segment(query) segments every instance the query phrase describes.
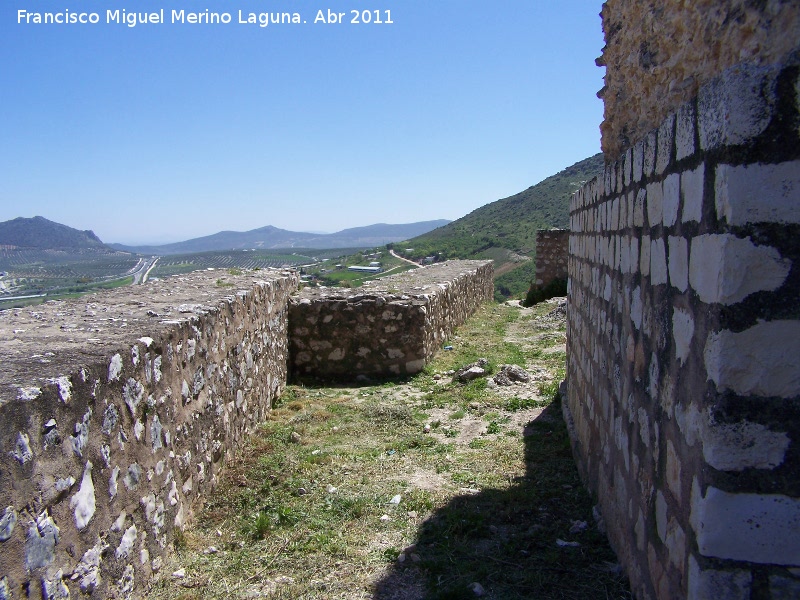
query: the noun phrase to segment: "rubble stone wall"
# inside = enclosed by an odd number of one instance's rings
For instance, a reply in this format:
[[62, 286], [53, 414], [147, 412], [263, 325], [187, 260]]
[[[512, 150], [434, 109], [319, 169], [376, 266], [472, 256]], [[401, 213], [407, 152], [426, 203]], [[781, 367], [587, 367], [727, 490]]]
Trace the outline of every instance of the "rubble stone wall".
[[292, 376], [301, 377], [313, 376], [323, 379], [353, 379], [357, 376], [382, 377], [418, 373], [451, 335], [456, 327], [464, 322], [480, 304], [493, 299], [493, 263], [489, 261], [448, 261], [366, 283], [362, 288], [306, 288], [290, 302], [290, 371]]
[[455, 261], [396, 276], [340, 295], [333, 290], [306, 291], [290, 301], [300, 282], [292, 271], [264, 271], [242, 275], [203, 272], [29, 308], [0, 311], [0, 561], [0, 599], [141, 596], [152, 576], [160, 570], [175, 533], [190, 517], [193, 502], [213, 491], [221, 467], [255, 426], [263, 420], [286, 385], [288, 364], [307, 366], [298, 352], [289, 357], [290, 317], [294, 349], [312, 354], [314, 371], [301, 371], [322, 377], [397, 374], [418, 372], [460, 323], [493, 294], [492, 262]]
[[604, 87], [598, 95], [604, 99], [605, 119], [602, 125], [602, 150], [612, 161], [693, 97], [703, 85], [727, 68], [742, 62], [764, 65], [780, 62], [795, 47], [800, 36], [800, 5], [797, 1], [781, 0], [758, 1], [742, 0], [606, 0], [602, 10], [606, 46], [597, 62], [607, 67]]
[[[627, 570], [637, 598], [800, 598], [800, 265], [800, 63], [793, 60], [775, 66], [739, 65], [701, 86], [696, 97], [683, 104], [573, 197], [570, 210], [568, 341], [568, 393], [563, 408], [582, 475], [599, 500], [612, 545]], [[624, 123], [624, 113], [613, 118]]]
[[0, 561], [0, 598], [141, 597], [143, 585], [161, 568], [175, 531], [190, 515], [192, 502], [213, 489], [219, 469], [238, 444], [263, 419], [286, 384], [288, 296], [298, 288], [298, 276], [293, 272], [259, 271], [254, 275], [232, 276], [219, 271], [178, 277], [28, 308], [0, 312]]
[[568, 275], [567, 268], [568, 246], [570, 231], [566, 230], [554, 229], [550, 230], [538, 230], [536, 238], [536, 275], [535, 284], [539, 287], [544, 287], [555, 280], [566, 280]]

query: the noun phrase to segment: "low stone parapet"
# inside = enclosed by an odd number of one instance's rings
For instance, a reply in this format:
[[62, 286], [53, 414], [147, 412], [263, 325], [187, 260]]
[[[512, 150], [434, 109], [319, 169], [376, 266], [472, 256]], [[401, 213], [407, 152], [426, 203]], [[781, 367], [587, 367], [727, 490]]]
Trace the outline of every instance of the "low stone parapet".
[[175, 530], [188, 519], [192, 501], [214, 488], [219, 468], [241, 439], [262, 421], [286, 383], [288, 296], [298, 288], [298, 278], [295, 272], [263, 271], [236, 276], [214, 270], [27, 308], [0, 311], [0, 553], [0, 598], [47, 597], [124, 597], [135, 593], [161, 567]]
[[464, 322], [480, 304], [493, 298], [493, 263], [489, 261], [450, 261], [368, 282], [362, 288], [306, 288], [290, 302], [290, 374], [297, 377], [314, 376], [323, 379], [354, 380], [359, 376], [388, 377], [418, 373], [451, 335], [456, 327]]

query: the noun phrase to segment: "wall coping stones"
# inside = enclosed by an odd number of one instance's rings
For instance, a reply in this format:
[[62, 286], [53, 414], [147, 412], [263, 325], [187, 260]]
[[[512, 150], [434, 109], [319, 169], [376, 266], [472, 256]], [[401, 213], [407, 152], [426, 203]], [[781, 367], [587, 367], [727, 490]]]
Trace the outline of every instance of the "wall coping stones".
[[47, 388], [54, 388], [65, 403], [69, 401], [70, 375], [81, 367], [98, 361], [106, 363], [106, 370], [120, 364], [123, 356], [129, 361], [133, 347], [142, 355], [153, 341], [177, 326], [191, 324], [199, 316], [219, 311], [221, 303], [233, 301], [237, 295], [246, 295], [259, 287], [270, 287], [274, 278], [298, 278], [292, 271], [266, 269], [242, 275], [231, 275], [219, 269], [149, 281], [146, 285], [132, 286], [88, 294], [74, 300], [47, 302], [41, 305], [0, 311], [0, 365], [0, 406], [15, 401], [30, 401]]

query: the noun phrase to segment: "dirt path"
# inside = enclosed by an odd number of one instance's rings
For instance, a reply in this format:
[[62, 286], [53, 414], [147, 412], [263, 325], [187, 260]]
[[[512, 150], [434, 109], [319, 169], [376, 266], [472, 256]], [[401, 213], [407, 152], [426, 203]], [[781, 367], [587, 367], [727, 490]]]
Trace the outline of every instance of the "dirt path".
[[[194, 524], [180, 539], [174, 559], [163, 568], [147, 597], [186, 600], [216, 598], [427, 600], [454, 598], [629, 598], [626, 581], [620, 577], [613, 552], [592, 523], [592, 501], [580, 485], [554, 391], [563, 372], [564, 321], [555, 302], [528, 309], [505, 305], [486, 305], [450, 340], [454, 350], [441, 352], [425, 372], [407, 381], [355, 387], [291, 387], [269, 421], [227, 469], [214, 496], [195, 510]], [[487, 377], [465, 384], [451, 381], [453, 371], [479, 356], [487, 357], [496, 370], [503, 363], [524, 363], [533, 377], [529, 383], [498, 387]]]

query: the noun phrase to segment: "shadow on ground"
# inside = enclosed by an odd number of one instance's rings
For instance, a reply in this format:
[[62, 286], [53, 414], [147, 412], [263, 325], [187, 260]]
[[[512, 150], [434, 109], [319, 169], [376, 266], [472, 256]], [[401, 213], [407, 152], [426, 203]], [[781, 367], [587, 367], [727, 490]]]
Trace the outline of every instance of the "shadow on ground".
[[522, 598], [551, 599], [631, 598], [627, 580], [619, 571], [605, 535], [599, 531], [592, 517], [592, 499], [580, 483], [558, 401], [554, 402], [538, 417], [527, 425], [524, 432], [526, 475], [515, 479], [508, 489], [485, 489], [473, 495], [458, 496], [420, 525], [415, 542], [373, 588], [373, 600], [447, 600], [483, 598], [508, 599]]

